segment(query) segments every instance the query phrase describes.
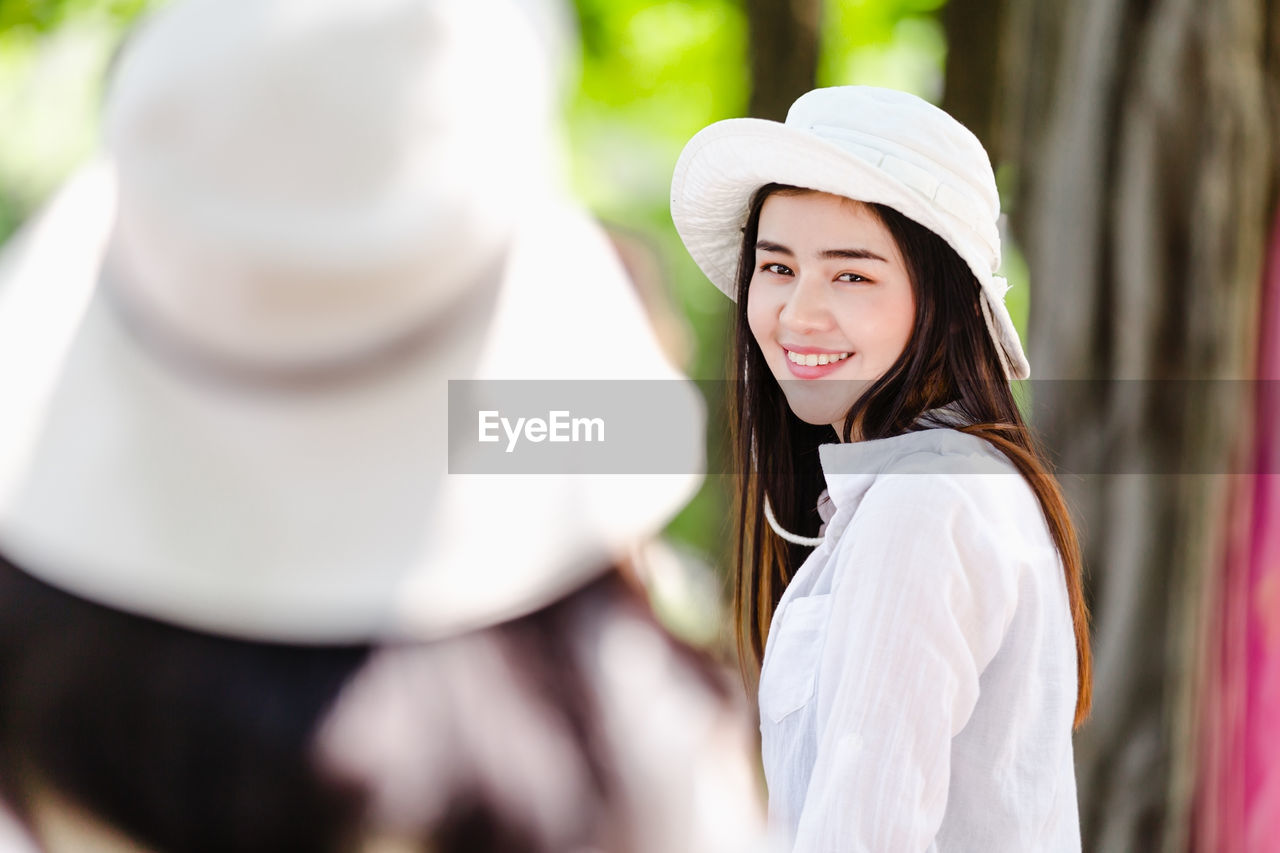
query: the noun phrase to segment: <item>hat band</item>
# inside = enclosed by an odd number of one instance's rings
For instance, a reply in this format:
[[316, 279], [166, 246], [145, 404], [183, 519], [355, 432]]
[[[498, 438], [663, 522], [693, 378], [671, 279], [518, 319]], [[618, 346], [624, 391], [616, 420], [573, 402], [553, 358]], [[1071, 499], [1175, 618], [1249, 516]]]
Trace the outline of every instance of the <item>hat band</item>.
[[294, 363], [274, 363], [236, 356], [193, 341], [116, 282], [125, 274], [120, 271], [118, 258], [109, 253], [102, 259], [100, 293], [122, 328], [151, 359], [212, 384], [270, 391], [317, 391], [373, 381], [377, 376], [392, 373], [403, 364], [409, 364], [426, 348], [439, 347], [449, 331], [469, 323], [483, 326], [497, 296], [505, 256], [497, 260], [481, 280], [491, 283], [457, 294], [441, 312], [424, 317], [422, 321], [360, 349]]

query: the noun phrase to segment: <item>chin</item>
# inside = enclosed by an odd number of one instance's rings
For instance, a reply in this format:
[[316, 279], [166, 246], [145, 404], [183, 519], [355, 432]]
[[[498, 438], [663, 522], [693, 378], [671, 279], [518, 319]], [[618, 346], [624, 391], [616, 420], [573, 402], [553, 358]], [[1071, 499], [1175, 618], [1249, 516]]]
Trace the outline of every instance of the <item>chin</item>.
[[852, 405], [852, 401], [847, 405], [839, 407], [832, 407], [830, 400], [818, 402], [799, 398], [784, 393], [790, 410], [802, 421], [813, 426], [828, 426], [838, 422], [842, 422]]
[[795, 416], [805, 423], [817, 426], [829, 426], [836, 423], [843, 423], [849, 411], [862, 395], [870, 381], [858, 379], [820, 380], [802, 380], [788, 378], [777, 380], [789, 407]]

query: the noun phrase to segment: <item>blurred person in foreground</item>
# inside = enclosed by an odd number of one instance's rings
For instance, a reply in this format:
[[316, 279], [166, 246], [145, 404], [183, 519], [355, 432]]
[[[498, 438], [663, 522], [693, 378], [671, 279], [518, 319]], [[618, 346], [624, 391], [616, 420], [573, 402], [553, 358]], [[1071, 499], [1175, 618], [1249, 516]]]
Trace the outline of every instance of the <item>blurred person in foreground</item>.
[[732, 696], [702, 659], [664, 634], [618, 565], [690, 498], [699, 480], [702, 408], [688, 386], [688, 437], [686, 474], [656, 477], [449, 475], [447, 391], [449, 379], [681, 379], [665, 360], [601, 231], [555, 187], [552, 54], [533, 4], [509, 0], [188, 0], [165, 9], [133, 36], [108, 87], [105, 160], [75, 177], [0, 258], [0, 782], [5, 800], [46, 850], [740, 851], [758, 849], [761, 819], [744, 728]]

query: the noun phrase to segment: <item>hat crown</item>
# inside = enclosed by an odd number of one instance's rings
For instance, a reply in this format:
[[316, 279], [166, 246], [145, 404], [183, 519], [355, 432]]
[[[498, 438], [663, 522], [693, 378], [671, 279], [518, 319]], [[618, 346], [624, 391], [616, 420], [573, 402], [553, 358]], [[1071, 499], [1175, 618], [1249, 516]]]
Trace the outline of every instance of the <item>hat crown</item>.
[[[316, 3], [312, 0], [187, 0], [149, 21], [126, 48], [109, 92], [104, 126], [118, 183], [118, 219], [112, 249], [120, 289], [137, 313], [210, 356], [252, 366], [301, 366], [338, 361], [378, 349], [423, 326], [499, 260], [522, 209], [540, 196], [551, 170], [552, 70], [545, 46], [515, 0], [370, 0], [360, 3]], [[474, 47], [485, 43], [504, 60], [497, 64]]]
[[784, 124], [814, 135], [890, 173], [981, 234], [992, 252], [992, 272], [999, 266], [999, 245], [994, 226], [999, 216], [999, 196], [989, 158], [980, 141], [969, 129], [938, 107], [908, 92], [865, 86], [841, 86], [812, 90], [794, 101]]

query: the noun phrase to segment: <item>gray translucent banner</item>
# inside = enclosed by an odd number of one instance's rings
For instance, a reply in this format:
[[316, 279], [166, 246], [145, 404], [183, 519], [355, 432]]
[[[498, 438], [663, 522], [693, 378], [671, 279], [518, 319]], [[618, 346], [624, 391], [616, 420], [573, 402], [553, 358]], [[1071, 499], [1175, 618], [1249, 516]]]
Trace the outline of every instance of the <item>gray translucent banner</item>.
[[455, 380], [449, 382], [449, 474], [690, 474], [705, 471], [705, 402], [693, 382], [660, 380], [491, 381]]
[[[729, 449], [729, 381], [488, 381], [468, 380], [449, 382], [449, 471], [455, 474], [585, 474], [612, 475], [701, 473], [730, 476], [740, 473]], [[1061, 475], [1147, 474], [1152, 475], [1280, 474], [1280, 435], [1254, 440], [1255, 425], [1280, 420], [1280, 382], [1235, 380], [1032, 380], [1013, 383], [1014, 397], [1038, 435], [1054, 470]], [[857, 395], [861, 384], [821, 379], [824, 393]], [[876, 453], [856, 454], [854, 464], [875, 473]], [[811, 390], [813, 381], [794, 381], [798, 389]]]

